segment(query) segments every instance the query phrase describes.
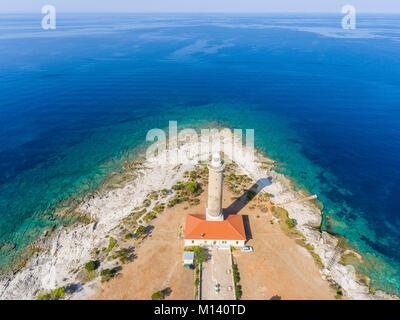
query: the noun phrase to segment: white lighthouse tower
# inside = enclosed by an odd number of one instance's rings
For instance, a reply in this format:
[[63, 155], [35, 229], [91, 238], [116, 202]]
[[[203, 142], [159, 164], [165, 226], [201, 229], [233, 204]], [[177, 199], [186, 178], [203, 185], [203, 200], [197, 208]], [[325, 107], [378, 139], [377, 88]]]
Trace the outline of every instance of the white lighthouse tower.
[[223, 221], [224, 219], [222, 208], [222, 200], [223, 186], [225, 163], [221, 160], [220, 153], [213, 154], [212, 160], [208, 167], [209, 171], [208, 201], [206, 211], [206, 219], [209, 221]]

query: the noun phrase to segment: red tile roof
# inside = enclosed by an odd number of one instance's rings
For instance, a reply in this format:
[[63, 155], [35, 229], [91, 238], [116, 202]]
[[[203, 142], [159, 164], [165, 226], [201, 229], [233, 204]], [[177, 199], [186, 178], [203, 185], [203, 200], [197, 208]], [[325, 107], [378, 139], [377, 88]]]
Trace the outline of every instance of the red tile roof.
[[205, 215], [192, 215], [188, 214], [186, 218], [185, 239], [194, 239], [199, 240], [203, 239], [208, 240], [246, 240], [246, 236], [243, 221], [243, 217], [239, 215], [229, 215], [225, 220], [221, 221], [207, 221]]

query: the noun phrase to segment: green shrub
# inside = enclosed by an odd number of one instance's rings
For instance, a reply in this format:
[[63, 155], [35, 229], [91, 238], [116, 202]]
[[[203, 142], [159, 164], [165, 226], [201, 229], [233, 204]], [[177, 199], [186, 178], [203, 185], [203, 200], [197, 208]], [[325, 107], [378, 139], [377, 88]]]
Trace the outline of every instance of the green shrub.
[[151, 203], [151, 200], [149, 199], [145, 199], [143, 202], [143, 207], [149, 207]]
[[123, 248], [117, 251], [112, 255], [112, 259], [119, 259], [119, 261], [123, 264], [127, 263], [130, 259], [130, 253], [128, 249], [127, 248]]
[[183, 198], [179, 196], [174, 196], [173, 199], [172, 197], [168, 203], [168, 207], [173, 207], [178, 204], [182, 202], [183, 202]]
[[65, 296], [65, 289], [64, 287], [61, 287], [54, 289], [49, 292], [41, 292], [38, 294], [36, 299], [39, 300], [59, 300], [64, 298]]
[[240, 284], [239, 284], [235, 286], [235, 292], [237, 301], [238, 300], [240, 300], [242, 296], [242, 288]]
[[133, 234], [129, 232], [126, 234], [125, 234], [124, 238], [126, 239], [124, 240], [128, 240], [132, 238], [133, 236]]
[[195, 181], [190, 181], [186, 183], [186, 189], [189, 193], [194, 194], [195, 194], [199, 191], [200, 187], [198, 183]]
[[295, 219], [288, 218], [285, 222], [289, 229], [293, 229], [297, 224], [297, 221]]
[[237, 264], [233, 263], [232, 268], [234, 281], [237, 282], [241, 281], [240, 280], [240, 275], [238, 269]]
[[195, 206], [199, 204], [200, 204], [200, 199], [196, 198], [195, 198], [193, 199], [192, 199], [189, 201], [190, 205]]
[[118, 244], [116, 239], [115, 239], [112, 237], [109, 238], [109, 243], [107, 248], [106, 251], [107, 252], [111, 252], [116, 245]]
[[96, 278], [97, 277], [97, 273], [96, 270], [90, 271], [84, 270], [83, 281], [85, 283], [89, 282]]
[[189, 174], [190, 179], [194, 180], [194, 179], [198, 178], [198, 173], [195, 171], [191, 171]]
[[199, 292], [200, 276], [200, 269], [199, 265], [196, 265], [195, 268], [195, 279], [194, 283], [195, 289], [194, 298], [197, 299], [198, 297]]
[[332, 284], [331, 287], [336, 290], [336, 292], [335, 299], [340, 300], [343, 298], [343, 292], [342, 288], [338, 285], [336, 284]]
[[156, 213], [160, 213], [165, 209], [165, 205], [162, 203], [155, 205], [153, 209], [153, 211], [158, 212]]
[[148, 198], [153, 200], [157, 200], [159, 196], [157, 191], [152, 191], [148, 196]]
[[182, 190], [186, 187], [185, 186], [182, 182], [178, 182], [171, 188], [176, 191], [178, 190]]
[[288, 211], [283, 208], [279, 207], [275, 207], [274, 209], [274, 213], [279, 217], [277, 218], [281, 218], [284, 219], [284, 220], [288, 218]]
[[141, 226], [138, 227], [135, 232], [136, 236], [136, 237], [140, 237], [143, 236], [146, 230], [146, 228], [145, 227], [141, 225]]
[[115, 276], [116, 272], [114, 270], [110, 269], [103, 269], [100, 274], [103, 282], [106, 281], [108, 281]]
[[322, 261], [320, 256], [315, 252], [314, 247], [312, 244], [305, 243], [303, 239], [296, 243], [298, 243], [307, 249], [310, 253], [318, 267], [322, 269], [324, 268], [324, 265]]
[[147, 223], [153, 220], [157, 217], [157, 213], [153, 211], [151, 212], [150, 212], [144, 217], [144, 221]]
[[239, 300], [241, 299], [242, 295], [242, 288], [240, 284], [240, 274], [236, 263], [233, 262], [232, 265], [233, 278], [234, 282], [236, 299]]
[[165, 295], [162, 291], [158, 291], [154, 293], [153, 293], [151, 297], [152, 300], [163, 300], [165, 299]]
[[295, 219], [291, 219], [289, 216], [288, 211], [283, 208], [279, 207], [275, 207], [274, 210], [275, 215], [283, 221], [284, 221], [286, 225], [289, 230], [294, 228], [297, 224], [297, 222]]
[[98, 262], [94, 260], [87, 262], [84, 266], [85, 270], [89, 272], [96, 270], [98, 267]]
[[50, 300], [50, 294], [48, 293], [43, 292], [39, 292], [36, 297], [36, 300]]

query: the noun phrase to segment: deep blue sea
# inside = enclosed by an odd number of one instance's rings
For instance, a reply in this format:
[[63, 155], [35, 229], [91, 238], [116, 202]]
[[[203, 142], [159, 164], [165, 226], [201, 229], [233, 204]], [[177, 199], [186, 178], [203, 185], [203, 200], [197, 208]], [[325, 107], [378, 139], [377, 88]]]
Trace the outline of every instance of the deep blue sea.
[[39, 236], [44, 229], [61, 223], [54, 215], [54, 209], [67, 199], [76, 199], [99, 186], [108, 174], [121, 169], [121, 160], [143, 143], [148, 129], [168, 127], [168, 120], [175, 120], [182, 126], [216, 123], [236, 128], [255, 128], [256, 145], [279, 162], [279, 170], [292, 178], [298, 186], [318, 195], [324, 206], [324, 215], [332, 217], [331, 230], [346, 237], [353, 246], [363, 253], [366, 263], [359, 267], [371, 277], [373, 286], [400, 295], [400, 15], [358, 16], [358, 29], [347, 31], [341, 29], [341, 15], [126, 15], [71, 15], [59, 13], [56, 31], [41, 30], [41, 15], [0, 15], [0, 265], [10, 264], [23, 248]]

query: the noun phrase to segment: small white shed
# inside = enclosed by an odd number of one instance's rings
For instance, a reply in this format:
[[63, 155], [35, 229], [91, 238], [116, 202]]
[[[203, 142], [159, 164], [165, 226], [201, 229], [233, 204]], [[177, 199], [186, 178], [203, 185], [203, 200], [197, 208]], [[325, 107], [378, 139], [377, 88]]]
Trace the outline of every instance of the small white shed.
[[189, 266], [194, 265], [194, 252], [188, 251], [184, 251], [183, 256], [183, 265], [185, 266]]

